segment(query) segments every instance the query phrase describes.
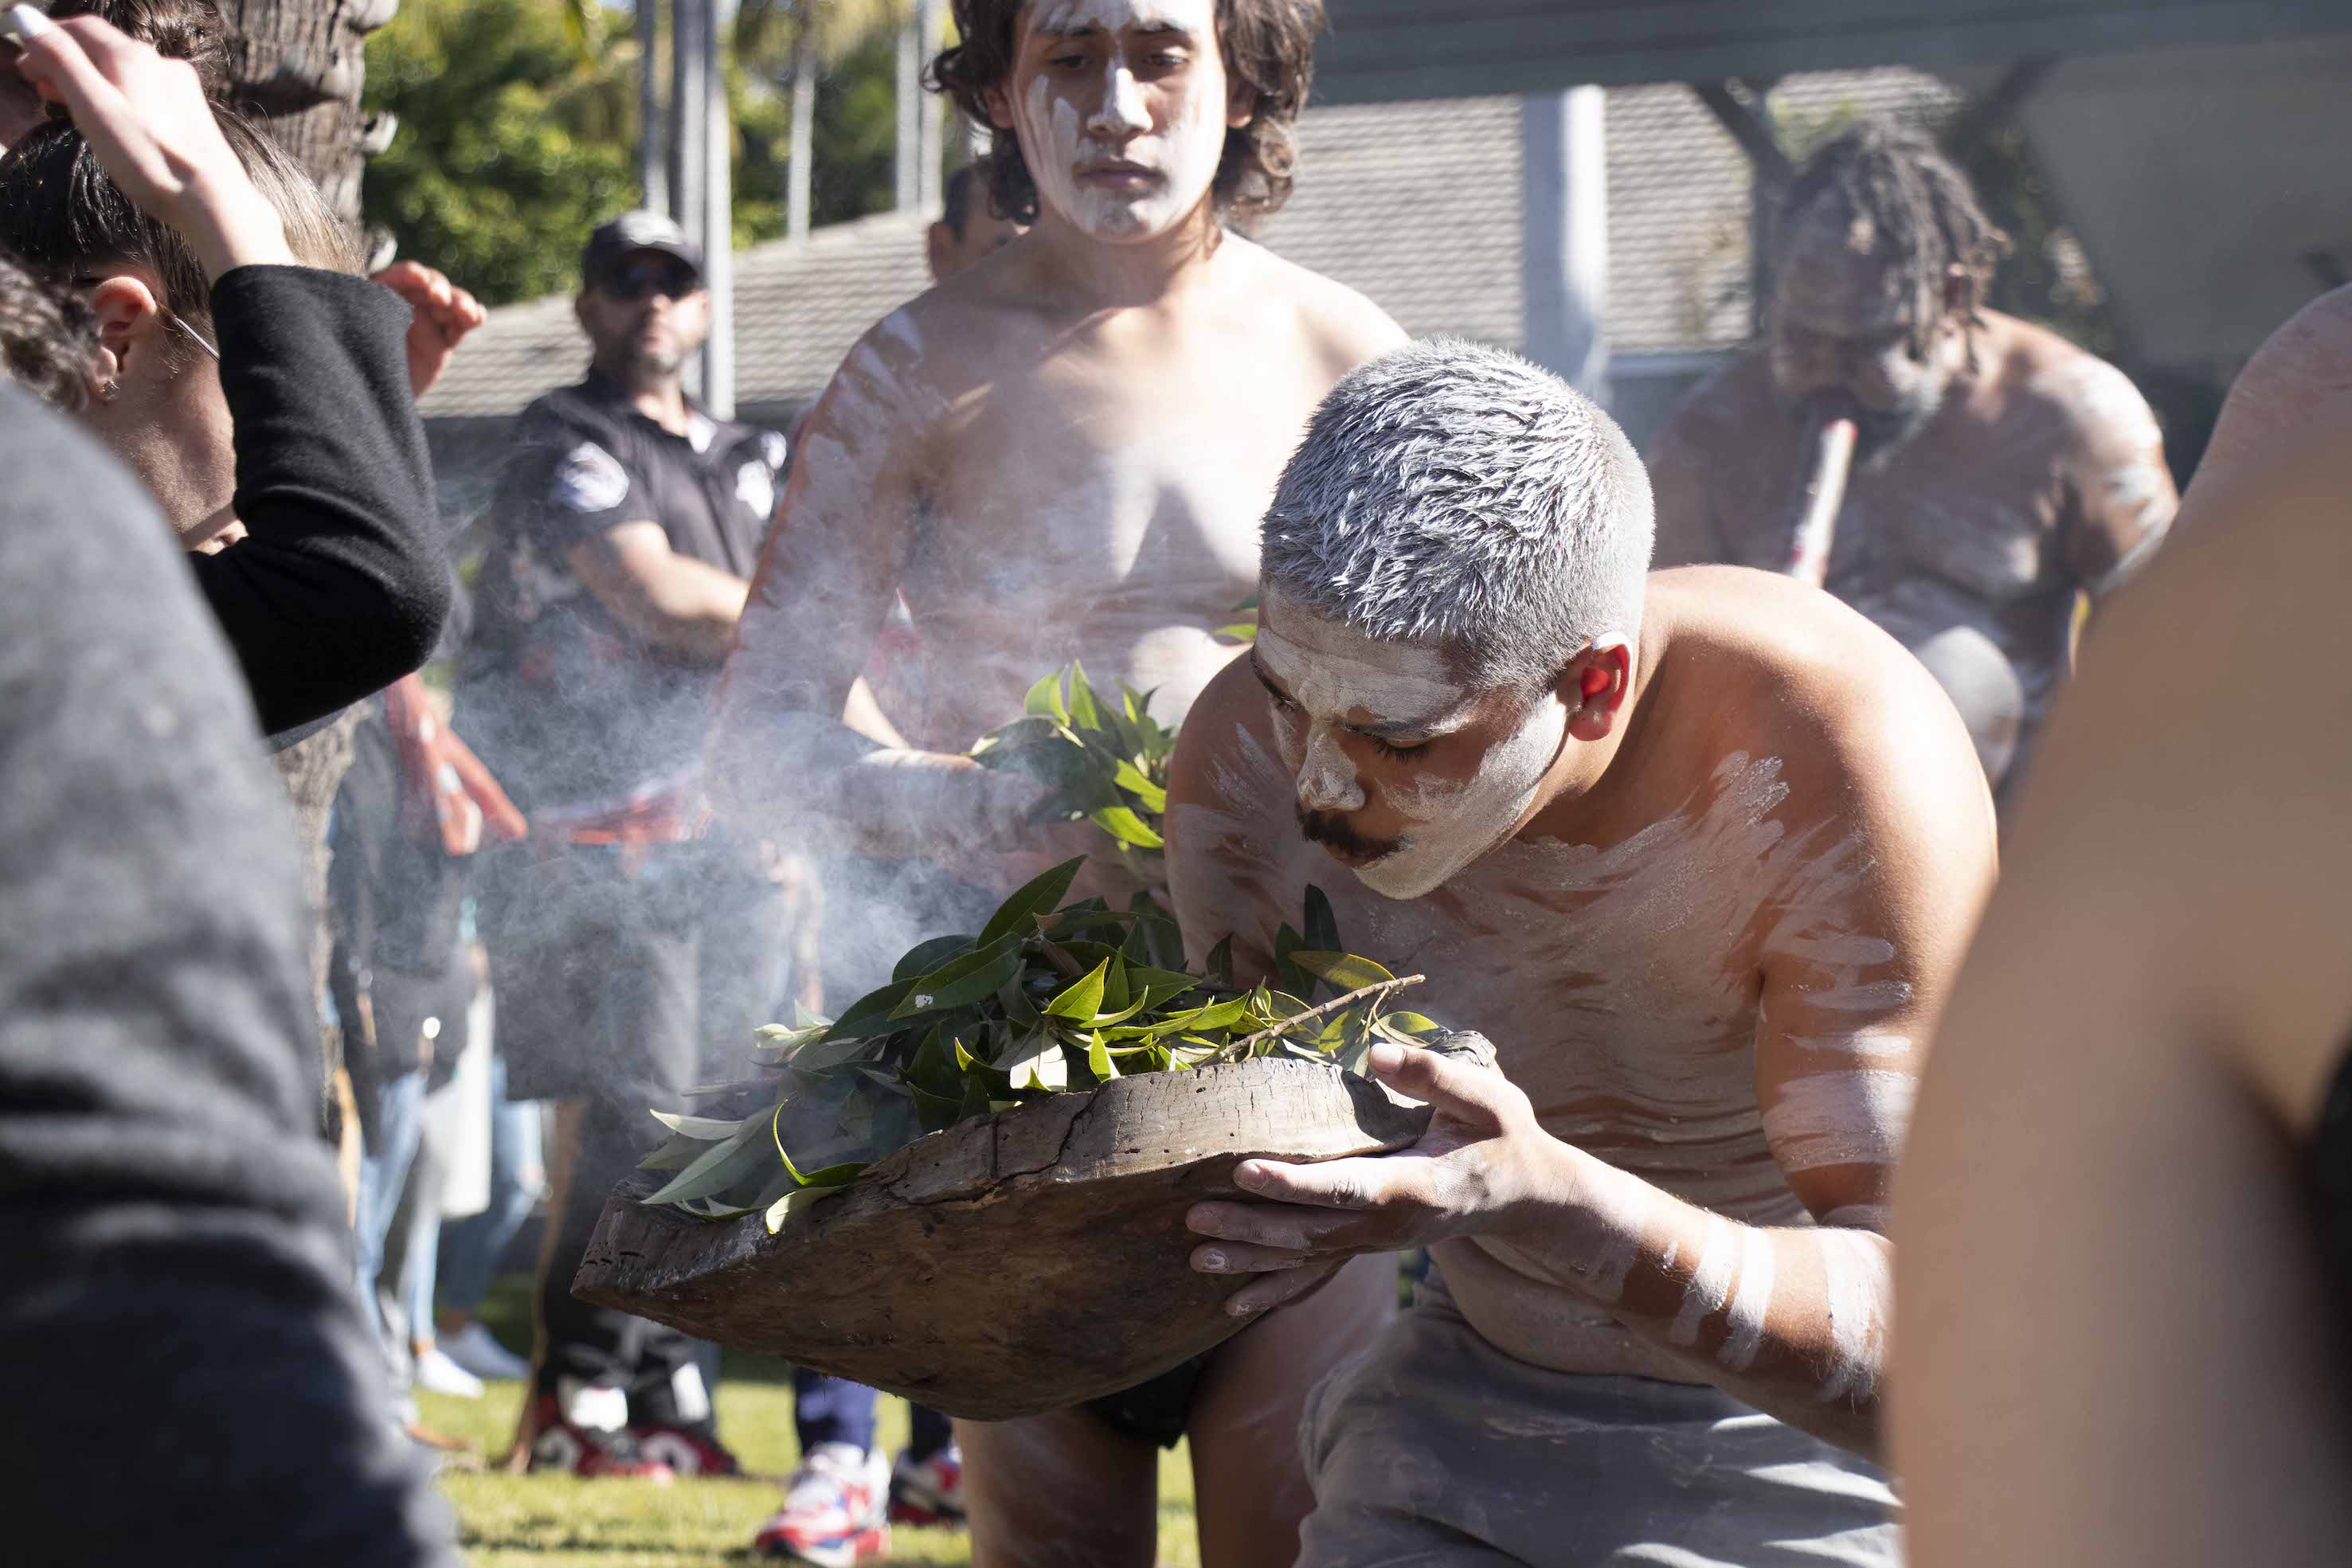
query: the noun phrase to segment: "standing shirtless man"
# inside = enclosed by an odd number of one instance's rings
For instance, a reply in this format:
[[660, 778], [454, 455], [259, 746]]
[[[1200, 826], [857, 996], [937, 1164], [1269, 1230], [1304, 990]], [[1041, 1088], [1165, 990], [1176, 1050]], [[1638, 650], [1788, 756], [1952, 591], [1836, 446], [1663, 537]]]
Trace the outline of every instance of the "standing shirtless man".
[[1232, 1309], [1250, 1315], [1300, 1295], [1351, 1256], [1429, 1245], [1436, 1269], [1413, 1307], [1313, 1396], [1303, 1436], [1317, 1498], [1299, 1562], [1313, 1568], [1383, 1563], [1892, 1563], [1891, 1497], [1873, 1466], [1891, 1256], [1884, 1204], [1925, 1041], [1994, 873], [1993, 817], [1964, 728], [1928, 675], [1887, 636], [1823, 595], [1756, 571], [1709, 568], [1648, 576], [1652, 501], [1639, 460], [1608, 417], [1549, 373], [1494, 350], [1442, 343], [1396, 352], [1349, 377], [1320, 409], [1266, 516], [1259, 641], [1197, 703], [1174, 760], [1168, 873], [1188, 945], [1202, 950], [1230, 934], [1241, 978], [1270, 971], [1274, 933], [1311, 882], [1328, 890], [1349, 948], [1430, 977], [1412, 1005], [1495, 1042], [1500, 1072], [1422, 1053], [1376, 1049], [1374, 1072], [1437, 1112], [1422, 1144], [1395, 1155], [1305, 1166], [1244, 1161], [1236, 1180], [1254, 1198], [1195, 1207], [1200, 1270], [1249, 1275]]
[[2043, 329], [1979, 307], [2008, 239], [1986, 220], [1964, 176], [1918, 131], [1872, 120], [1831, 141], [1802, 169], [1786, 195], [1766, 340], [1693, 392], [1659, 438], [1651, 466], [1656, 491], [1659, 567], [1719, 561], [1782, 570], [1815, 428], [1832, 417], [1853, 419], [1860, 436], [1823, 584], [1919, 655], [1958, 706], [2003, 810], [2013, 798], [2048, 705], [2067, 674], [2079, 599], [2099, 601], [2130, 577], [2164, 538], [2178, 501], [2153, 413], [2122, 372]]
[[[1173, 724], [1234, 652], [1212, 634], [1256, 587], [1258, 519], [1316, 402], [1351, 368], [1403, 340], [1393, 322], [1353, 292], [1282, 261], [1224, 225], [1272, 211], [1286, 194], [1320, 6], [1315, 0], [957, 0], [958, 45], [937, 60], [935, 78], [994, 139], [986, 164], [994, 207], [1030, 232], [885, 319], [853, 350], [811, 416], [726, 678], [709, 768], [714, 795], [746, 829], [794, 844], [927, 858], [942, 869], [908, 938], [967, 928], [1038, 868], [1099, 842], [1025, 827], [1038, 787], [979, 767], [962, 755], [982, 733], [1019, 714], [1027, 685], [1076, 657], [1096, 680], [1155, 691], [1154, 715]], [[1375, 1328], [1393, 1300], [1392, 1272], [1371, 1261], [1305, 1309], [1233, 1340], [1206, 1364], [1096, 1408], [961, 1430], [977, 1563], [1150, 1563], [1156, 1552], [1154, 1442], [1191, 1437], [1205, 1563], [1288, 1564], [1308, 1499], [1289, 1436], [1307, 1387], [1350, 1338]], [[912, 748], [884, 748], [839, 725], [845, 698], [898, 591], [924, 633], [898, 724]]]

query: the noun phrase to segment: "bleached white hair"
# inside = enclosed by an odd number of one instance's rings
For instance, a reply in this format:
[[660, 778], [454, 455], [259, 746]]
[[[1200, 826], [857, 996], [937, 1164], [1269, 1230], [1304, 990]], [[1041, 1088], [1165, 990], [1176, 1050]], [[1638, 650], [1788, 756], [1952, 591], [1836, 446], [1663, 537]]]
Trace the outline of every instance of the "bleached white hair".
[[1465, 682], [1485, 690], [1507, 685], [1529, 695], [1552, 683], [1569, 659], [1603, 635], [1637, 633], [1654, 528], [1650, 485], [1640, 459], [1620, 428], [1600, 407], [1547, 371], [1509, 353], [1456, 340], [1412, 343], [1354, 371], [1325, 398], [1286, 469], [1263, 526], [1263, 580], [1302, 607], [1376, 640], [1433, 644], [1446, 653]]

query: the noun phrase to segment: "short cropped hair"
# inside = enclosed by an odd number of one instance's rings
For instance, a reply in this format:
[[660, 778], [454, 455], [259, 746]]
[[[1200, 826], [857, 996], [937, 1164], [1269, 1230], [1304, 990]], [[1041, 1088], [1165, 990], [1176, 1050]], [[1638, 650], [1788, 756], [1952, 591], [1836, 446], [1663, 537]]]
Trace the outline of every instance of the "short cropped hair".
[[1307, 610], [1375, 639], [1430, 645], [1445, 653], [1465, 683], [1479, 690], [1509, 688], [1530, 699], [1553, 684], [1570, 659], [1604, 635], [1638, 632], [1653, 541], [1653, 503], [1646, 471], [1622, 432], [1602, 410], [1551, 373], [1511, 353], [1457, 340], [1433, 340], [1405, 346], [1353, 371], [1325, 398], [1284, 472], [1263, 527], [1263, 580]]
[[[67, 121], [53, 121], [32, 131], [0, 159], [0, 246], [12, 249], [28, 265], [58, 280], [85, 275], [93, 267], [129, 263], [151, 267], [160, 278], [165, 307], [184, 320], [196, 323], [210, 317], [210, 290], [201, 265], [187, 241], [166, 225], [142, 213], [109, 175], [79, 131]], [[360, 259], [355, 238], [307, 177], [277, 145], [234, 113], [215, 106], [215, 117], [232, 151], [282, 221], [289, 247], [298, 262], [323, 269], [356, 273]]]
[[[1255, 99], [1251, 123], [1228, 132], [1212, 191], [1219, 215], [1246, 228], [1278, 211], [1291, 193], [1297, 160], [1295, 123], [1309, 95], [1314, 40], [1327, 25], [1323, 0], [1216, 0], [1214, 10], [1221, 53], [1229, 77], [1248, 89]], [[972, 125], [988, 130], [989, 148], [973, 164], [987, 181], [995, 215], [1024, 225], [1036, 221], [1038, 192], [1013, 131], [994, 128], [985, 97], [990, 89], [1005, 86], [1013, 69], [1017, 19], [1027, 0], [952, 0], [959, 41], [931, 61], [928, 85], [951, 98]]]
[[100, 346], [92, 315], [75, 295], [47, 284], [5, 253], [0, 251], [0, 383], [12, 382], [59, 411], [74, 413], [83, 406]]

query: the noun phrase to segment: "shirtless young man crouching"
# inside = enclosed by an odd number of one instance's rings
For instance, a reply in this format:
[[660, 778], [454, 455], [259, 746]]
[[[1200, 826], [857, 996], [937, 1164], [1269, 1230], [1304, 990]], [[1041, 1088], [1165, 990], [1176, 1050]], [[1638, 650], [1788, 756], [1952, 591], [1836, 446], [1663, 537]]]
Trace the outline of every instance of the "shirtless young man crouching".
[[[1301, 0], [956, 0], [959, 43], [934, 69], [971, 118], [996, 132], [986, 163], [997, 210], [1033, 224], [1026, 234], [890, 315], [857, 344], [803, 428], [797, 463], [727, 672], [710, 760], [712, 793], [744, 828], [802, 847], [923, 859], [945, 869], [905, 897], [919, 917], [881, 962], [924, 936], [968, 929], [1036, 870], [1103, 841], [1024, 828], [1038, 787], [979, 767], [962, 755], [982, 733], [1019, 715], [1029, 685], [1076, 657], [1094, 680], [1156, 691], [1154, 716], [1172, 724], [1236, 650], [1213, 636], [1257, 585], [1257, 522], [1316, 403], [1349, 370], [1403, 340], [1396, 326], [1359, 295], [1277, 258], [1223, 225], [1275, 208], [1289, 188], [1291, 124], [1304, 99], [1320, 4]], [[1191, 1437], [1204, 1563], [1288, 1564], [1309, 1499], [1290, 1437], [1306, 1390], [1350, 1340], [1374, 1329], [1394, 1304], [1393, 1270], [1374, 1260], [1305, 1310], [1235, 1338], [1200, 1368], [1108, 1407], [961, 1431], [976, 1562], [1149, 1564], [1156, 1553], [1156, 1441]], [[903, 593], [922, 639], [894, 719], [911, 747], [883, 748], [837, 722], [895, 593]]]
[[1349, 948], [1430, 978], [1411, 1005], [1494, 1041], [1501, 1072], [1382, 1047], [1374, 1071], [1438, 1112], [1422, 1144], [1396, 1155], [1306, 1166], [1245, 1161], [1239, 1183], [1264, 1201], [1201, 1204], [1189, 1217], [1202, 1271], [1262, 1274], [1234, 1298], [1244, 1313], [1295, 1298], [1351, 1256], [1429, 1245], [1436, 1269], [1413, 1308], [1313, 1396], [1303, 1435], [1318, 1503], [1304, 1530], [1302, 1564], [1701, 1562], [1748, 1564], [1894, 1562], [1893, 1500], [1873, 1465], [1890, 1263], [1884, 1205], [1926, 1039], [1995, 870], [1993, 811], [1964, 727], [1929, 674], [1888, 636], [1824, 594], [1755, 570], [1710, 567], [1645, 576], [1653, 532], [1648, 482], [1620, 430], [1555, 377], [1496, 350], [1434, 343], [1396, 352], [1349, 377], [1320, 409], [1265, 522], [1262, 623], [1256, 649], [1202, 694], [1178, 748], [1171, 801], [1170, 881], [1189, 945], [1234, 936], [1237, 971], [1269, 968], [1273, 934], [1313, 882], [1329, 892]]

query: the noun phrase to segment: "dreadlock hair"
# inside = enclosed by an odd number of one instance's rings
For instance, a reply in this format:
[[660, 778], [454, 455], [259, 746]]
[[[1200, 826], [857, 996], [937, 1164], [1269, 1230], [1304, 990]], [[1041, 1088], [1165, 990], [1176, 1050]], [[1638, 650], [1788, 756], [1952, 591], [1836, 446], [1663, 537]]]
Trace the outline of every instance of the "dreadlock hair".
[[1791, 181], [1779, 208], [1777, 233], [1783, 249], [1807, 214], [1833, 201], [1847, 218], [1863, 217], [1871, 225], [1874, 253], [1903, 268], [1913, 317], [1911, 353], [1923, 359], [1945, 309], [1946, 277], [1957, 267], [1962, 278], [1956, 312], [1967, 335], [1969, 370], [1976, 366], [1974, 329], [1983, 325], [1981, 307], [1999, 261], [2011, 253], [2010, 237], [1987, 218], [1966, 175], [1920, 131], [1886, 117], [1864, 118], [1818, 149]]
[[93, 316], [78, 298], [44, 281], [5, 251], [0, 251], [0, 384], [13, 382], [60, 412], [76, 413], [85, 404], [89, 374], [97, 361], [100, 342]]

